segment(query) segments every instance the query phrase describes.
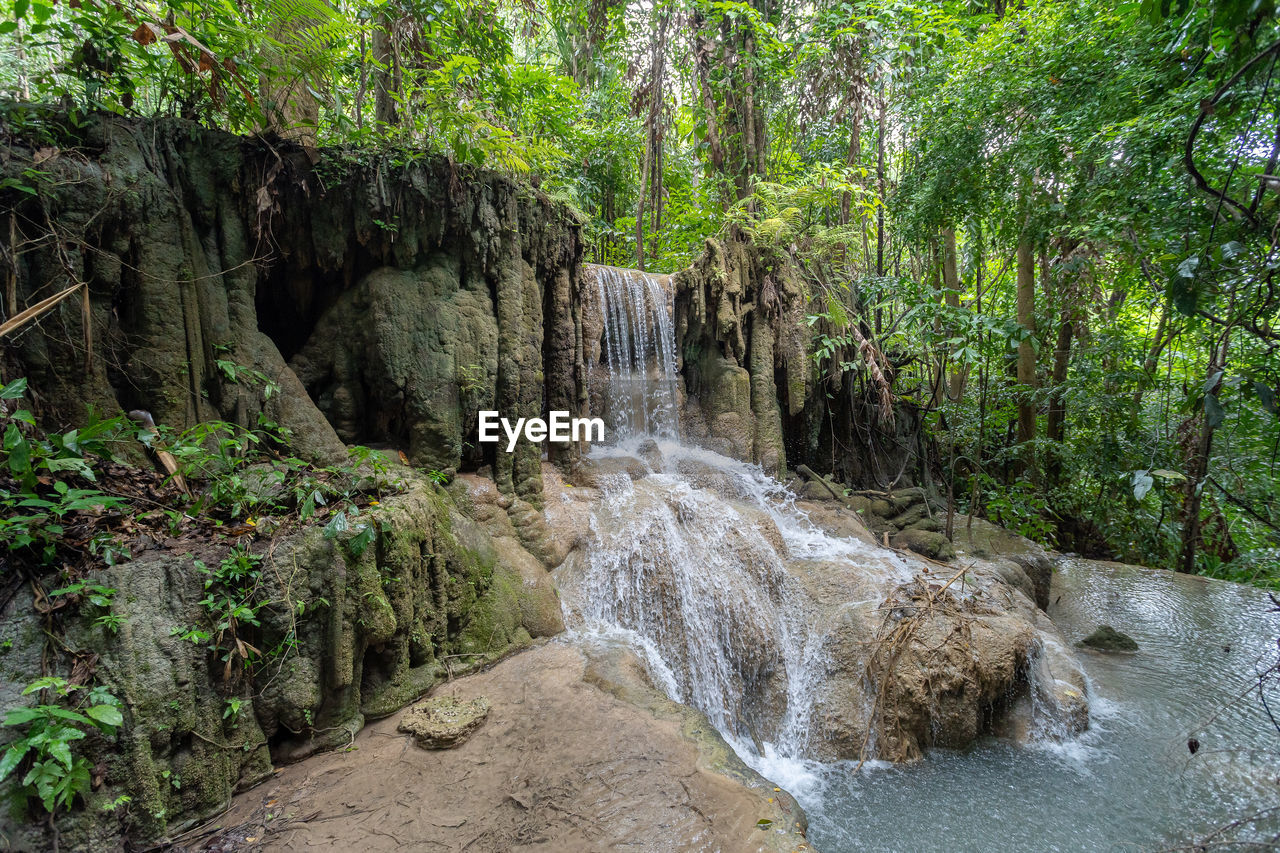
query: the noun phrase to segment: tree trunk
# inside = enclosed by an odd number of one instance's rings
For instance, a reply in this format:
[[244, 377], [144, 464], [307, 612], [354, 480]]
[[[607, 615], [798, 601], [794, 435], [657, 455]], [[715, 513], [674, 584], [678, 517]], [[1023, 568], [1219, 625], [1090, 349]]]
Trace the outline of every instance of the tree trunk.
[[[317, 129], [319, 118], [319, 102], [312, 93], [314, 87], [323, 88], [324, 84], [318, 80], [310, 81], [301, 73], [288, 67], [287, 57], [277, 57], [268, 60], [269, 65], [259, 80], [259, 97], [266, 123], [265, 130], [297, 142], [311, 152], [318, 146]], [[287, 22], [279, 20], [269, 26], [271, 38], [281, 46], [294, 43], [294, 31], [315, 22], [312, 18], [301, 18]]]
[[[1188, 464], [1181, 548], [1177, 566], [1178, 572], [1195, 573], [1195, 556], [1200, 544], [1202, 527], [1200, 517], [1203, 489], [1205, 485], [1214, 431], [1216, 427], [1210, 415], [1207, 398], [1218, 393], [1221, 387], [1222, 369], [1226, 362], [1230, 329], [1223, 336], [1222, 345], [1216, 348], [1211, 354], [1206, 371], [1206, 403], [1201, 414], [1201, 430]], [[1210, 384], [1216, 373], [1217, 379]]]
[[394, 22], [389, 15], [383, 14], [378, 17], [373, 34], [373, 57], [378, 65], [375, 76], [375, 120], [380, 126], [395, 126], [398, 122], [396, 100], [399, 94], [400, 73], [397, 52], [394, 47], [392, 34]]
[[[1075, 325], [1064, 304], [1053, 356], [1051, 378], [1054, 393], [1049, 404], [1046, 421], [1046, 438], [1058, 445], [1062, 444], [1065, 438], [1065, 410], [1064, 387], [1068, 374], [1070, 353]], [[1056, 484], [1061, 474], [1061, 459], [1062, 451], [1060, 447], [1054, 449], [1046, 468], [1046, 478], [1050, 487]]]
[[[1026, 445], [1035, 439], [1037, 428], [1036, 412], [1031, 396], [1036, 384], [1036, 363], [1034, 347], [1030, 335], [1018, 343], [1017, 380], [1020, 387], [1018, 410], [1018, 427], [1017, 440], [1019, 445]], [[1020, 238], [1017, 250], [1017, 322], [1020, 328], [1031, 335], [1035, 333], [1035, 275], [1033, 251], [1029, 234], [1025, 234]], [[1021, 459], [1024, 472], [1035, 470], [1031, 447], [1022, 447]]]
[[649, 83], [649, 110], [646, 122], [646, 142], [636, 211], [636, 239], [637, 269], [644, 271], [644, 217], [650, 178], [660, 157], [661, 134], [658, 127], [665, 74], [665, 46], [668, 18], [667, 12], [662, 12], [653, 44]]
[[695, 34], [692, 41], [697, 84], [706, 116], [710, 163], [716, 171], [722, 170], [724, 165], [724, 151], [720, 136], [717, 108], [712, 91], [710, 79], [710, 52], [701, 30], [703, 20], [700, 14], [695, 13], [690, 22]]
[[[877, 157], [877, 191], [878, 197], [877, 216], [876, 274], [878, 278], [884, 276], [884, 244], [885, 240], [884, 219], [884, 206], [886, 193], [885, 156], [885, 128], [887, 104], [882, 90], [878, 108]], [[882, 331], [882, 309], [878, 307], [875, 310], [875, 332], [878, 338]]]
[[[944, 297], [946, 305], [954, 309], [960, 309], [960, 290], [955, 233], [953, 228], [949, 227], [943, 230], [942, 264], [943, 274]], [[953, 402], [957, 402], [963, 397], [966, 372], [953, 364], [950, 378], [949, 399]], [[954, 336], [956, 330], [952, 326], [948, 331], [949, 336]]]

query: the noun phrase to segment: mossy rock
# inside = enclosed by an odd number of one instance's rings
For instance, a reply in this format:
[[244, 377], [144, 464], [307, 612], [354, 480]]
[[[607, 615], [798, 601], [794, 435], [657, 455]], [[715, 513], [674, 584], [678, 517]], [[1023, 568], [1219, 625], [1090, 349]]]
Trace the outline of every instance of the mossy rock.
[[868, 508], [869, 512], [884, 519], [888, 519], [894, 515], [894, 509], [892, 505], [888, 500], [882, 499], [872, 499], [869, 503]]
[[941, 519], [937, 517], [927, 517], [908, 525], [913, 529], [937, 533], [941, 533], [945, 530], [945, 525]]
[[483, 696], [467, 701], [448, 696], [430, 698], [410, 708], [400, 720], [397, 730], [413, 736], [417, 745], [425, 749], [448, 749], [461, 745], [483, 724], [490, 710], [490, 703]]
[[890, 542], [896, 548], [907, 549], [932, 559], [947, 561], [953, 559], [956, 555], [955, 549], [943, 534], [922, 530], [909, 528], [894, 535]]
[[917, 503], [907, 508], [899, 514], [892, 518], [892, 523], [900, 529], [911, 527], [917, 527], [918, 523], [929, 518], [928, 508], [922, 503]]
[[1077, 644], [1078, 646], [1104, 652], [1136, 652], [1140, 646], [1132, 637], [1105, 624], [1100, 626]]

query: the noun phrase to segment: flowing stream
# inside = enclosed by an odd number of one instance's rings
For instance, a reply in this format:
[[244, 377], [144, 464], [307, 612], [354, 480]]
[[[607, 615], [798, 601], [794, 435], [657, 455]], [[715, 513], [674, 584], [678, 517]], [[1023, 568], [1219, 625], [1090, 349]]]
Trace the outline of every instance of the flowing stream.
[[[1265, 593], [1257, 589], [1162, 571], [1070, 558], [1059, 563], [1050, 614], [1068, 641], [1077, 642], [1100, 624], [1109, 624], [1133, 636], [1141, 646], [1136, 654], [1081, 653], [1091, 684], [1091, 729], [1074, 741], [1021, 747], [991, 737], [964, 752], [934, 750], [918, 765], [875, 768], [854, 776], [838, 765], [819, 769], [794, 793], [805, 807], [811, 822], [810, 837], [820, 849], [881, 851], [948, 850], [1124, 851], [1177, 848], [1243, 816], [1280, 805], [1280, 738], [1260, 700], [1255, 673], [1275, 662], [1280, 621]], [[1272, 838], [1280, 829], [1275, 816], [1244, 837]], [[1264, 693], [1273, 711], [1280, 710], [1280, 692], [1272, 683]], [[1195, 757], [1187, 747], [1191, 736], [1200, 742]]]
[[[677, 372], [669, 289], [655, 276], [600, 266], [595, 278], [605, 326], [600, 361], [607, 385], [602, 395], [613, 443], [592, 449], [591, 459], [606, 470], [596, 481], [603, 493], [591, 520], [592, 542], [569, 560], [559, 579], [568, 626], [580, 635], [622, 639], [641, 652], [652, 677], [672, 698], [701, 709], [746, 762], [797, 797], [810, 816], [810, 838], [823, 850], [1134, 850], [1171, 845], [1280, 800], [1278, 754], [1280, 735], [1259, 698], [1263, 695], [1280, 717], [1280, 697], [1271, 687], [1259, 694], [1255, 672], [1274, 662], [1280, 622], [1264, 592], [1162, 572], [1069, 559], [1060, 565], [1050, 614], [1070, 643], [1106, 622], [1136, 637], [1142, 649], [1126, 656], [1081, 652], [1090, 681], [1092, 727], [1075, 740], [1044, 738], [1026, 747], [989, 737], [965, 752], [936, 750], [909, 766], [824, 764], [806, 758], [814, 697], [825, 667], [822, 650], [827, 627], [793, 570], [799, 562], [854, 561], [869, 577], [865, 605], [912, 573], [892, 551], [828, 535], [811, 523], [785, 488], [754, 466], [679, 443]], [[626, 465], [644, 465], [646, 477], [629, 477]], [[1201, 744], [1195, 757], [1187, 750], [1189, 736]]]
[[677, 369], [669, 290], [657, 276], [607, 267], [596, 267], [596, 288], [605, 322], [601, 358], [607, 389], [600, 395], [610, 414], [612, 444], [591, 450], [595, 461], [624, 460], [647, 467], [647, 476], [634, 480], [622, 470], [601, 479], [602, 498], [592, 518], [593, 543], [571, 561], [559, 580], [569, 626], [580, 632], [619, 634], [641, 649], [653, 678], [672, 698], [699, 708], [744, 758], [758, 768], [798, 760], [806, 753], [816, 682], [826, 666], [822, 654], [824, 631], [787, 561], [857, 560], [888, 586], [911, 577], [906, 565], [889, 551], [821, 532], [795, 505], [790, 493], [758, 467], [679, 443]]

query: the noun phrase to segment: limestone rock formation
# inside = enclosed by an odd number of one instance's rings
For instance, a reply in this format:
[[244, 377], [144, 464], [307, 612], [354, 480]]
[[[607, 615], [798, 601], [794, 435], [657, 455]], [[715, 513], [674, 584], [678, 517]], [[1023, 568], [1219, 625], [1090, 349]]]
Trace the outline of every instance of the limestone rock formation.
[[424, 700], [410, 707], [401, 716], [396, 729], [412, 736], [417, 745], [425, 749], [450, 749], [466, 741], [484, 722], [490, 712], [490, 703], [485, 697], [477, 697], [468, 701], [463, 701], [451, 696], [439, 696]]
[[[405, 451], [414, 464], [445, 471], [488, 463], [501, 489], [538, 501], [541, 447], [524, 442], [512, 455], [476, 443], [477, 410], [494, 407], [513, 417], [539, 416], [545, 408], [581, 412], [587, 403], [578, 292], [581, 247], [577, 224], [567, 210], [495, 173], [462, 170], [438, 158], [394, 169], [379, 160], [360, 165], [339, 151], [321, 151], [318, 164], [298, 145], [270, 146], [174, 120], [138, 121], [104, 115], [85, 125], [81, 156], [56, 156], [41, 163], [49, 178], [43, 197], [18, 199], [17, 238], [31, 241], [15, 281], [20, 302], [80, 280], [88, 283], [89, 329], [84, 329], [79, 299], [62, 303], [8, 353], [41, 398], [40, 416], [51, 425], [81, 422], [89, 405], [101, 413], [143, 409], [177, 430], [217, 418], [256, 428], [261, 417], [289, 430], [292, 452], [324, 462], [346, 460], [344, 443], [389, 444]], [[50, 221], [41, 206], [53, 211], [60, 238], [25, 230]]]

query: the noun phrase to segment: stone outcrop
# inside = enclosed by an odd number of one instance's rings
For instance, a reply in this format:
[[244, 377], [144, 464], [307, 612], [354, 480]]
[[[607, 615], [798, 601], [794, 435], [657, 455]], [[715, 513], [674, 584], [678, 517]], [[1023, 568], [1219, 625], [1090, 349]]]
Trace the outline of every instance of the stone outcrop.
[[[398, 163], [391, 155], [357, 158], [340, 151], [322, 151], [316, 164], [294, 144], [271, 146], [177, 121], [137, 121], [97, 116], [82, 129], [75, 152], [41, 148], [40, 170], [48, 175], [35, 198], [9, 188], [0, 195], [17, 213], [15, 238], [29, 242], [16, 267], [16, 294], [21, 305], [78, 282], [88, 284], [87, 329], [80, 299], [67, 300], [26, 330], [5, 353], [14, 375], [25, 375], [39, 396], [39, 416], [51, 427], [82, 422], [88, 404], [101, 413], [146, 409], [159, 422], [179, 429], [216, 418], [254, 428], [262, 417], [290, 430], [293, 452], [321, 461], [345, 459], [344, 443], [386, 443], [404, 450], [414, 464], [445, 471], [489, 463], [501, 489], [537, 501], [541, 447], [524, 443], [511, 456], [476, 443], [477, 411], [485, 406], [515, 417], [539, 416], [546, 408], [580, 412], [587, 402], [578, 299], [580, 244], [577, 223], [565, 209], [497, 173], [468, 170], [431, 157]], [[38, 143], [17, 142], [9, 151], [0, 176], [17, 177], [32, 163]]]
[[[806, 728], [808, 756], [822, 760], [915, 760], [931, 746], [963, 747], [988, 731], [1010, 731], [1021, 737], [1068, 736], [1088, 726], [1084, 672], [1050, 621], [1035, 603], [1033, 586], [1019, 566], [993, 553], [950, 566], [879, 547], [894, 518], [907, 514], [923, 500], [919, 490], [876, 496], [875, 533], [860, 512], [823, 490], [828, 499], [797, 501], [806, 522], [840, 541], [824, 542], [802, 528], [783, 534], [784, 523], [751, 496], [751, 475], [738, 463], [699, 452], [640, 447], [640, 457], [587, 460], [572, 472], [566, 503], [591, 520], [580, 545], [555, 573], [571, 623], [602, 609], [622, 625], [639, 630], [660, 648], [670, 676], [696, 702], [695, 680], [711, 693], [707, 713], [746, 742], [778, 742], [797, 678], [813, 704]], [[794, 655], [800, 624], [805, 626], [803, 661]], [[547, 487], [565, 491], [548, 472]]]
[[[358, 556], [315, 527], [253, 547], [264, 554], [258, 597], [275, 603], [258, 610], [259, 627], [242, 626], [237, 636], [262, 652], [262, 662], [248, 671], [239, 661], [229, 670], [211, 644], [184, 638], [190, 630], [206, 625], [204, 574], [197, 560], [214, 565], [226, 553], [213, 546], [196, 555], [154, 551], [101, 572], [100, 582], [116, 589], [112, 608], [122, 623], [114, 634], [83, 620], [67, 622], [66, 647], [94, 654], [98, 676], [125, 704], [125, 726], [116, 743], [95, 744], [106, 785], [93, 794], [91, 804], [129, 794], [131, 830], [141, 840], [161, 837], [225, 807], [233, 793], [270, 775], [274, 767], [350, 741], [369, 719], [390, 715], [446, 678], [464, 673], [563, 629], [556, 594], [545, 565], [505, 533], [513, 529], [504, 509], [470, 499], [464, 487], [451, 495], [424, 479], [411, 478], [402, 494], [385, 497], [371, 520], [380, 530], [376, 541]], [[19, 593], [6, 609], [2, 636], [25, 648], [38, 648], [39, 620], [28, 593]], [[0, 679], [3, 696], [15, 695], [40, 673], [38, 659], [9, 659]], [[86, 841], [94, 826], [81, 822], [64, 827], [64, 844]]]
[[784, 421], [799, 418], [806, 404], [811, 369], [807, 359], [805, 314], [806, 289], [785, 255], [760, 250], [739, 234], [723, 240], [708, 239], [704, 253], [691, 268], [674, 275], [676, 338], [688, 399], [681, 425], [690, 438], [724, 455], [755, 462], [775, 475], [786, 469], [788, 453], [784, 443]]
[[486, 697], [477, 697], [468, 701], [463, 701], [451, 696], [437, 696], [422, 701], [407, 709], [400, 717], [397, 730], [411, 735], [419, 747], [426, 749], [449, 749], [460, 745], [467, 740], [488, 716], [491, 706]]

